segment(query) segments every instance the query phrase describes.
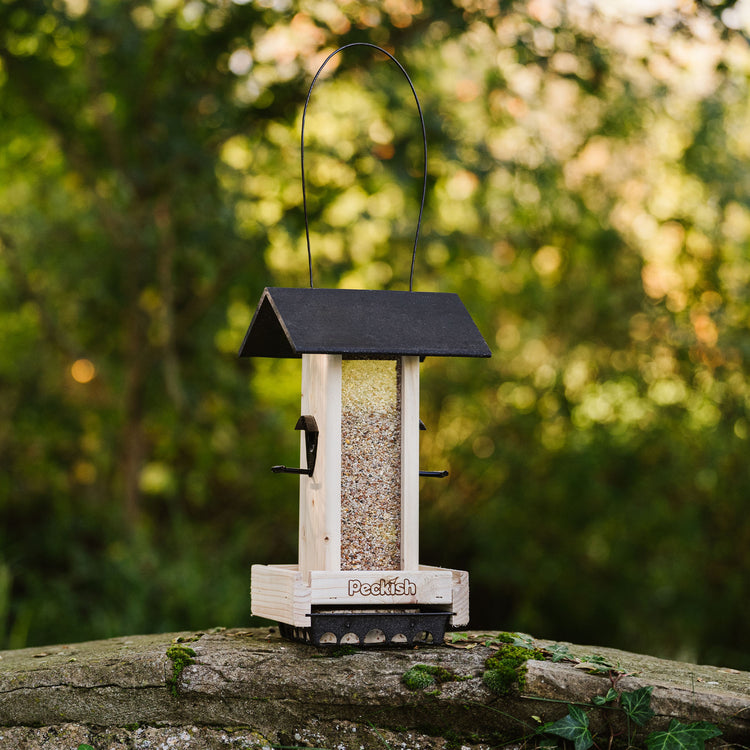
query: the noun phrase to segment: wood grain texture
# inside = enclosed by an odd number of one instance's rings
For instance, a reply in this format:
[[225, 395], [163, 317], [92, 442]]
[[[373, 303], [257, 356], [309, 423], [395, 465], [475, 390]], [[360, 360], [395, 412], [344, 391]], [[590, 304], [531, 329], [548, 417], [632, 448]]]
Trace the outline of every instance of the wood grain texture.
[[401, 380], [402, 437], [401, 488], [401, 568], [406, 571], [417, 570], [419, 566], [419, 402], [420, 395], [419, 380], [419, 357], [402, 357]]
[[426, 571], [343, 571], [339, 573], [311, 572], [311, 603], [317, 605], [331, 604], [372, 605], [401, 605], [416, 604], [443, 605], [447, 609], [451, 606], [453, 593], [453, 571], [434, 569]]
[[[300, 571], [305, 578], [311, 570], [339, 570], [341, 554], [341, 483], [341, 371], [342, 359], [340, 355], [315, 354], [303, 354], [302, 359], [302, 391], [301, 412], [315, 417], [319, 430], [318, 454], [314, 476], [300, 476], [299, 559]], [[300, 437], [301, 462], [306, 460], [305, 453], [304, 435]]]
[[301, 573], [296, 565], [253, 565], [251, 571], [251, 611], [253, 615], [300, 627], [309, 627], [311, 621], [307, 615], [311, 612], [310, 597], [310, 589], [303, 582]]

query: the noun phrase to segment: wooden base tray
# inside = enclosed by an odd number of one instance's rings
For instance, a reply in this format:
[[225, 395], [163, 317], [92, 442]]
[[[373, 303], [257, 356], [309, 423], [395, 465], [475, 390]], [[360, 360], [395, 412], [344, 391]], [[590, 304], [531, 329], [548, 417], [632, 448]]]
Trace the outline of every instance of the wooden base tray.
[[467, 572], [422, 565], [415, 570], [369, 571], [311, 571], [307, 577], [301, 574], [297, 565], [253, 565], [251, 584], [251, 614], [303, 629], [311, 627], [311, 616], [319, 611], [364, 610], [390, 610], [447, 613], [449, 618], [448, 627], [467, 626], [469, 619], [469, 585]]

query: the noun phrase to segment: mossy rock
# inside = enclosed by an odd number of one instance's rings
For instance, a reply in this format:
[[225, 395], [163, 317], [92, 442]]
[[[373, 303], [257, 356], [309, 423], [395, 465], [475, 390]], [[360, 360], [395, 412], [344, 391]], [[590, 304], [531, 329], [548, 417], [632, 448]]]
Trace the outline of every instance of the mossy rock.
[[514, 667], [518, 667], [524, 665], [529, 659], [544, 660], [544, 655], [542, 651], [538, 649], [531, 649], [520, 646], [509, 644], [504, 644], [491, 656], [486, 660], [485, 665], [488, 669], [495, 669], [503, 665]]
[[519, 681], [519, 675], [516, 668], [511, 667], [507, 665], [500, 665], [499, 667], [486, 670], [483, 674], [483, 682], [492, 692], [498, 695], [507, 695], [511, 693], [514, 685]]
[[483, 681], [492, 692], [499, 695], [509, 695], [517, 684], [520, 691], [525, 687], [526, 664], [529, 659], [544, 660], [544, 653], [538, 649], [503, 643], [496, 653], [486, 659], [485, 664], [486, 670], [483, 675]]
[[175, 696], [178, 696], [178, 685], [181, 674], [184, 668], [194, 663], [194, 659], [196, 652], [191, 648], [180, 644], [176, 644], [169, 647], [166, 652], [167, 657], [172, 661], [173, 666], [172, 676], [166, 681], [171, 693]]
[[437, 685], [443, 683], [466, 679], [457, 675], [452, 671], [436, 665], [418, 664], [412, 667], [403, 675], [401, 680], [404, 685], [411, 690], [418, 690]]

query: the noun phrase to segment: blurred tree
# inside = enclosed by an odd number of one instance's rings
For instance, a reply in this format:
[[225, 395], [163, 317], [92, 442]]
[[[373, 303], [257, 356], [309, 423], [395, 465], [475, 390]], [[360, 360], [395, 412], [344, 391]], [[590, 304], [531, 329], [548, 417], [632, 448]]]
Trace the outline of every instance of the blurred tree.
[[[430, 187], [415, 287], [459, 292], [496, 352], [491, 362], [427, 360], [423, 369], [424, 464], [451, 466], [450, 481], [423, 483], [423, 558], [471, 570], [474, 623], [749, 667], [740, 624], [750, 615], [742, 593], [750, 568], [750, 541], [743, 500], [750, 488], [744, 457], [748, 440], [747, 301], [750, 186], [746, 175], [749, 53], [740, 4], [708, 2], [638, 17], [604, 3], [392, 0], [382, 3], [167, 1], [0, 2], [0, 107], [5, 137], [0, 145], [0, 456], [0, 640], [12, 644], [247, 621], [247, 564], [296, 557], [296, 488], [266, 469], [295, 453], [300, 374], [294, 362], [234, 360], [262, 286], [307, 284], [299, 170], [300, 114], [309, 79], [330, 50], [353, 40], [389, 47], [411, 72], [427, 119]], [[316, 285], [405, 288], [422, 176], [420, 129], [409, 91], [395, 65], [358, 47], [334, 59], [313, 94], [306, 124], [306, 172]]]
[[[267, 228], [259, 223], [248, 237], [240, 238], [235, 229], [235, 201], [220, 184], [216, 161], [224, 142], [236, 133], [260, 133], [265, 120], [284, 121], [298, 90], [269, 80], [263, 91], [264, 105], [242, 102], [231, 66], [242, 60], [246, 40], [278, 18], [271, 10], [230, 4], [10, 3], [0, 5], [4, 123], [2, 207], [4, 414], [7, 426], [1, 450], [8, 469], [2, 506], [5, 517], [3, 553], [13, 575], [11, 643], [22, 643], [27, 626], [47, 639], [61, 600], [88, 608], [100, 581], [96, 560], [106, 559], [116, 569], [134, 565], [128, 586], [145, 586], [140, 578], [165, 560], [148, 561], [149, 546], [191, 544], [193, 537], [217, 537], [201, 554], [193, 554], [192, 567], [212, 556], [237, 508], [211, 530], [210, 523], [229, 511], [214, 499], [226, 494], [244, 501], [264, 451], [239, 436], [263, 432], [249, 408], [236, 420], [237, 404], [248, 403], [249, 390], [233, 356], [237, 342], [217, 334], [226, 325], [239, 338], [249, 313], [247, 302], [263, 287], [263, 254], [247, 250], [250, 237], [262, 246]], [[145, 534], [145, 560], [125, 561], [139, 549], [122, 540], [121, 521], [135, 533]], [[76, 575], [93, 584], [86, 592], [75, 593]], [[185, 551], [164, 549], [166, 560]], [[53, 599], [46, 610], [35, 599]], [[110, 593], [122, 596], [117, 580]]]

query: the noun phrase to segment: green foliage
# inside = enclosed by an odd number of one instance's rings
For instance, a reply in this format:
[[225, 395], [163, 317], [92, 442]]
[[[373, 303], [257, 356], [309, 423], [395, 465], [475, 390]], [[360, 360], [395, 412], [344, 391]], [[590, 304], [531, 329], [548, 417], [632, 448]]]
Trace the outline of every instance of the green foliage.
[[548, 734], [553, 734], [562, 738], [573, 741], [575, 750], [588, 750], [594, 743], [593, 737], [589, 728], [589, 722], [588, 717], [582, 709], [576, 706], [568, 705], [569, 713], [564, 717], [545, 729]]
[[179, 644], [173, 644], [166, 650], [166, 655], [172, 662], [172, 675], [167, 681], [167, 686], [172, 694], [176, 697], [178, 693], [179, 680], [184, 668], [194, 663], [194, 658], [197, 654], [192, 648]]
[[620, 694], [618, 692], [615, 688], [610, 688], [605, 696], [594, 696], [592, 699], [592, 703], [597, 706], [603, 706], [613, 702], [617, 700]]
[[552, 662], [557, 663], [572, 658], [572, 655], [567, 644], [556, 643], [551, 646], [550, 650], [552, 657]]
[[655, 712], [651, 709], [650, 705], [651, 697], [653, 690], [653, 686], [645, 686], [634, 691], [628, 692], [622, 692], [620, 696], [620, 706], [630, 721], [634, 722], [637, 726], [644, 726], [649, 720], [655, 716]]
[[501, 633], [498, 637], [501, 641], [510, 636], [510, 642], [519, 648], [535, 651], [537, 652], [536, 656], [527, 658], [538, 658], [539, 653], [534, 644], [534, 640], [530, 635], [523, 633]]
[[712, 724], [705, 722], [697, 722], [689, 724], [683, 724], [674, 718], [666, 731], [660, 731], [650, 734], [646, 740], [646, 750], [703, 750], [706, 740], [720, 736], [721, 732]]
[[[653, 731], [646, 736], [645, 743], [646, 750], [703, 750], [706, 740], [720, 736], [722, 731], [708, 722], [699, 722], [686, 725], [676, 720], [672, 720], [667, 731]], [[650, 708], [653, 686], [645, 686], [633, 691], [618, 691], [614, 687], [610, 688], [605, 696], [595, 696], [591, 703], [598, 708], [619, 708], [626, 717], [628, 729], [628, 747], [633, 747], [633, 739], [630, 722], [642, 728], [657, 714]], [[568, 714], [554, 723], [544, 725], [538, 730], [540, 735], [554, 735], [572, 741], [576, 750], [586, 750], [596, 744], [596, 738], [592, 733], [589, 726], [589, 719], [582, 707], [568, 704]], [[610, 725], [611, 735], [608, 742], [611, 747], [616, 735], [614, 728]]]
[[606, 658], [596, 654], [592, 654], [585, 657], [579, 661], [579, 668], [585, 668], [586, 671], [591, 674], [608, 675], [611, 673], [619, 671], [617, 667], [609, 662]]

